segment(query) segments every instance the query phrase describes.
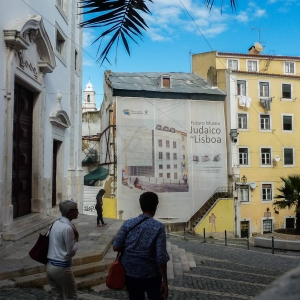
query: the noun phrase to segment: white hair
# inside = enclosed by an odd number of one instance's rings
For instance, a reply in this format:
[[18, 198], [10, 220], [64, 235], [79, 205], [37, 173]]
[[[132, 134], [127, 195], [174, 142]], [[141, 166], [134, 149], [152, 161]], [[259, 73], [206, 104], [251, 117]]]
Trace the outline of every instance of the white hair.
[[72, 200], [64, 200], [59, 203], [59, 208], [62, 215], [62, 216], [66, 216], [69, 210], [72, 209], [76, 209], [77, 207], [77, 202], [71, 199]]

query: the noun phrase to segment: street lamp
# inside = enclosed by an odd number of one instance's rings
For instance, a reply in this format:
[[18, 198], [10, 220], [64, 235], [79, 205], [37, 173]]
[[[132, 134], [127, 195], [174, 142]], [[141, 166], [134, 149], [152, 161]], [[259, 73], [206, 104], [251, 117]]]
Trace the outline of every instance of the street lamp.
[[235, 143], [237, 142], [237, 138], [239, 134], [237, 129], [230, 129], [230, 133], [229, 134], [233, 142]]
[[247, 182], [247, 178], [244, 174], [243, 177], [241, 179], [242, 182], [245, 183]]

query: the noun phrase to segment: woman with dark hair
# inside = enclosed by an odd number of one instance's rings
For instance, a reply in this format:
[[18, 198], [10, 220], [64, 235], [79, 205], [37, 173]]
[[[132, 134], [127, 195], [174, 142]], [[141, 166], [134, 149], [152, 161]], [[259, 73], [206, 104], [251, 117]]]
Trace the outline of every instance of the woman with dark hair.
[[169, 256], [166, 249], [166, 237], [164, 225], [153, 218], [156, 212], [159, 201], [157, 194], [150, 192], [146, 192], [141, 195], [139, 200], [142, 213], [138, 217], [130, 219], [124, 222], [117, 235], [113, 243], [113, 251], [122, 252], [122, 256], [121, 261], [125, 269], [126, 277], [126, 286], [130, 300], [144, 300], [146, 292], [149, 300], [162, 300], [167, 299], [168, 295], [167, 263], [169, 260]]
[[[102, 214], [103, 210], [103, 203], [102, 199], [105, 193], [105, 191], [104, 189], [100, 189], [96, 197], [96, 203], [95, 208], [97, 212], [97, 227], [101, 227], [106, 225], [108, 224], [104, 222]], [[101, 225], [100, 223], [101, 221]]]

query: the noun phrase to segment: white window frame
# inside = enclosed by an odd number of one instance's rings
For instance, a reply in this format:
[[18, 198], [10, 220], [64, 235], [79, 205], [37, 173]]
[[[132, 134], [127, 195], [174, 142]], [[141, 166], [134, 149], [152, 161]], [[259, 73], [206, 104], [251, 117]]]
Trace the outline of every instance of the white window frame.
[[163, 165], [160, 164], [159, 167], [160, 171], [161, 170], [163, 169]]
[[[281, 98], [279, 98], [283, 101], [293, 101], [293, 84], [289, 82], [281, 82]], [[284, 83], [286, 85], [290, 85], [291, 87], [291, 98], [287, 98], [283, 97], [283, 87]]]
[[[259, 116], [259, 121], [258, 119], [259, 125], [259, 131], [262, 132], [271, 132], [272, 130], [272, 115], [267, 113], [259, 113], [258, 118]], [[268, 129], [261, 129], [261, 116], [263, 115], [268, 115], [269, 117], [270, 124], [270, 128]]]
[[166, 148], [170, 148], [170, 140], [166, 140]]
[[[261, 146], [260, 149], [260, 158], [259, 156], [260, 162], [260, 167], [268, 168], [273, 167], [272, 158], [272, 147], [270, 146]], [[266, 148], [270, 149], [270, 164], [262, 164], [262, 149], [263, 149]]]
[[[260, 185], [260, 202], [263, 203], [272, 203], [274, 200], [274, 183], [272, 182], [261, 182]], [[271, 200], [263, 200], [263, 189], [262, 191], [263, 187], [262, 186], [266, 184], [270, 184], [271, 186]]]
[[162, 139], [158, 139], [158, 147], [163, 147], [163, 140]]
[[[283, 167], [294, 167], [295, 165], [295, 149], [294, 147], [284, 146], [282, 150], [282, 163]], [[285, 160], [284, 151], [286, 149], [291, 149], [293, 154], [293, 164], [285, 164]]]
[[263, 234], [263, 221], [266, 220], [272, 220], [272, 233], [274, 230], [274, 217], [268, 217], [270, 218], [264, 217], [262, 218], [261, 219], [261, 234]]
[[[294, 133], [294, 115], [292, 114], [285, 113], [281, 113], [281, 124], [282, 132], [289, 133]], [[284, 130], [283, 127], [283, 118], [284, 116], [288, 116], [292, 117], [292, 130]]]
[[[238, 112], [237, 116], [237, 120], [238, 130], [241, 131], [249, 131], [249, 114], [246, 112]], [[239, 115], [246, 115], [246, 128], [240, 128], [239, 125]]]
[[[169, 75], [165, 74], [161, 76], [161, 88], [166, 89], [170, 89], [172, 88], [172, 84], [171, 75]], [[165, 87], [163, 83], [164, 78], [165, 79], [169, 79], [170, 83], [170, 87]]]
[[238, 94], [238, 81], [244, 81], [245, 83], [245, 95], [242, 96], [247, 96], [248, 94], [248, 81], [246, 79], [240, 78], [238, 79], [237, 80], [236, 89], [236, 93], [239, 97], [240, 94]]
[[171, 158], [170, 152], [166, 152], [166, 159], [168, 160], [172, 159]]
[[177, 153], [173, 153], [173, 160], [177, 160], [178, 158], [178, 157]]
[[[55, 27], [55, 43], [54, 52], [55, 54], [64, 65], [67, 66], [66, 58], [67, 48], [68, 48], [67, 37], [62, 30], [58, 24], [56, 22]], [[61, 39], [63, 40], [62, 48], [61, 52], [58, 51], [56, 47], [57, 40], [57, 36]]]
[[[248, 72], [259, 72], [259, 62], [258, 60], [248, 59], [250, 60], [246, 60], [246, 67]], [[250, 70], [248, 64], [250, 61], [251, 63], [254, 62], [256, 63], [256, 71]]]
[[163, 178], [163, 173], [159, 173], [159, 178]]
[[174, 180], [177, 180], [178, 178], [178, 172], [174, 172]]
[[[262, 80], [258, 82], [258, 97], [259, 99], [270, 98], [271, 96], [270, 97], [271, 93], [271, 85], [270, 81], [264, 80]], [[269, 90], [267, 91], [269, 92], [268, 95], [269, 96], [262, 96], [260, 95], [260, 91], [261, 83], [268, 83]]]
[[[173, 141], [173, 149], [176, 149], [177, 147], [177, 141]], [[174, 148], [174, 146], [175, 146], [175, 147]]]
[[[250, 188], [248, 185], [248, 190], [244, 189], [239, 189], [238, 194], [239, 203], [242, 204], [250, 204], [251, 202], [251, 193]], [[246, 191], [248, 192], [248, 201], [242, 201], [242, 193], [243, 195], [245, 190]]]
[[[239, 146], [238, 149], [238, 157], [239, 167], [249, 167], [250, 165], [250, 149], [249, 151], [250, 147], [248, 146]], [[248, 149], [247, 150], [247, 164], [240, 164], [240, 153], [239, 149], [242, 148]]]
[[[283, 63], [284, 73], [285, 74], [296, 74], [296, 63], [293, 61], [286, 61]], [[294, 72], [286, 72], [286, 67], [287, 63], [288, 65], [293, 64], [294, 66]], [[290, 71], [290, 66], [289, 69]]]
[[167, 164], [166, 167], [166, 169], [171, 169], [171, 165], [169, 164]]
[[158, 153], [158, 159], [163, 159], [163, 152], [161, 151], [159, 152]]
[[[56, 0], [56, 7], [63, 18], [68, 25], [68, 0]], [[62, 5], [60, 4], [62, 1]]]
[[[240, 68], [240, 64], [238, 59], [232, 58], [228, 58], [227, 61], [227, 69], [234, 70], [239, 70]], [[237, 69], [233, 69], [229, 67], [229, 61], [237, 61]]]

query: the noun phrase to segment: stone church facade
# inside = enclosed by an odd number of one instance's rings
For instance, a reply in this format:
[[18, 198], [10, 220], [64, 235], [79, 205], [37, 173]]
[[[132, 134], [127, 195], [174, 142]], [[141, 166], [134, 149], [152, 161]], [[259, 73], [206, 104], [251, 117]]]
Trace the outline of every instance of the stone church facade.
[[0, 40], [0, 58], [2, 69], [0, 76], [0, 231], [7, 232], [14, 228], [14, 223], [35, 213], [45, 216], [58, 211], [58, 202], [64, 199], [74, 199], [81, 204], [82, 196], [81, 140], [82, 64], [82, 33], [78, 26], [81, 20], [80, 11], [75, 0], [54, 0], [48, 1], [32, 0], [27, 4], [18, 0], [5, 0], [0, 2], [0, 29], [2, 33]]

